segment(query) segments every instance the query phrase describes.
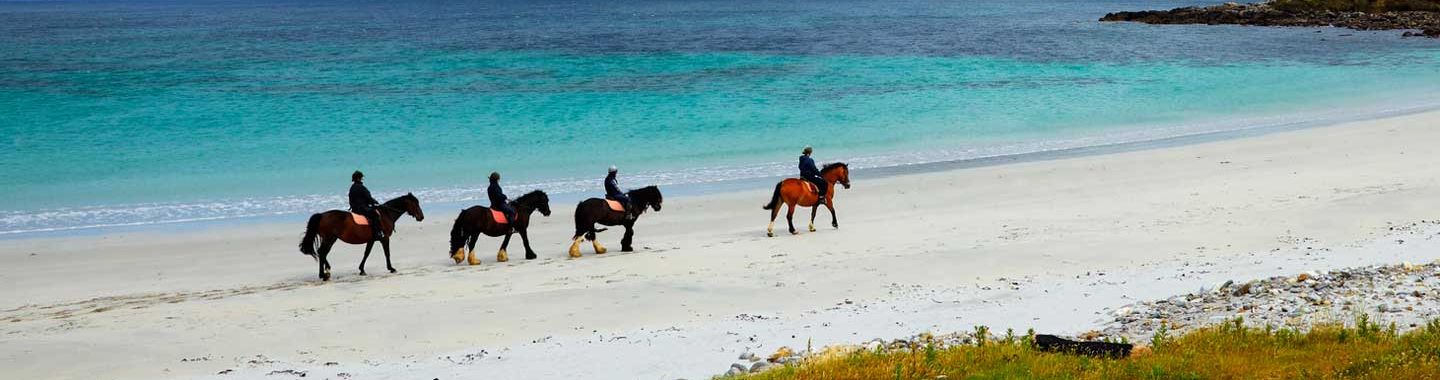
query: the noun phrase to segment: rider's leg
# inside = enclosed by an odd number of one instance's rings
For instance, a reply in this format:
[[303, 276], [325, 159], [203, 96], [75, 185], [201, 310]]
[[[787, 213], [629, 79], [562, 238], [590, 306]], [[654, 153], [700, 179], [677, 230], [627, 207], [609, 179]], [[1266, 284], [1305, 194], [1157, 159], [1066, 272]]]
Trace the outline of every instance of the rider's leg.
[[513, 207], [508, 204], [501, 204], [495, 208], [503, 213], [504, 213], [507, 219], [512, 226], [516, 220], [516, 212]]
[[627, 220], [632, 220], [635, 218], [634, 211], [632, 207], [631, 200], [627, 195], [618, 195], [614, 197], [616, 201], [620, 202], [624, 211], [626, 221]]
[[814, 177], [806, 179], [816, 186], [818, 198], [817, 199], [817, 204], [824, 204], [826, 199], [827, 191], [827, 185], [823, 179], [819, 178], [812, 178]]
[[372, 238], [375, 240], [379, 240], [383, 239], [383, 228], [380, 222], [380, 218], [377, 209], [371, 209], [362, 213], [367, 219], [369, 221], [372, 232]]

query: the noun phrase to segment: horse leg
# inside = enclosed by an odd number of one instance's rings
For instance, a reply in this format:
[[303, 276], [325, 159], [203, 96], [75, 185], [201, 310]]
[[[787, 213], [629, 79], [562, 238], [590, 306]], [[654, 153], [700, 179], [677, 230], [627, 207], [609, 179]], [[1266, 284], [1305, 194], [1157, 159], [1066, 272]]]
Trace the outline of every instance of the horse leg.
[[459, 264], [462, 259], [468, 261], [469, 265], [476, 265], [480, 264], [480, 261], [474, 257], [474, 248], [481, 233], [477, 231], [470, 235], [466, 248], [467, 249], [466, 254], [456, 259], [456, 263]]
[[772, 211], [769, 224], [767, 227], [767, 236], [774, 237], [773, 228], [775, 221], [779, 214], [780, 210], [779, 204], [770, 211]]
[[608, 252], [608, 250], [598, 242], [598, 237], [591, 240], [594, 249], [597, 254], [604, 254]]
[[798, 233], [793, 224], [793, 216], [796, 207], [795, 204], [788, 204], [787, 217], [787, 221], [789, 228], [790, 233], [793, 235]]
[[476, 241], [480, 235], [478, 233], [472, 237], [468, 246], [468, 250], [466, 256], [467, 263], [472, 266], [481, 264], [481, 261], [475, 256], [474, 245]]
[[335, 238], [325, 238], [320, 247], [318, 252], [319, 272], [319, 277], [324, 281], [330, 281], [330, 266], [328, 262], [328, 254], [332, 248], [336, 240]]
[[526, 260], [532, 260], [538, 258], [530, 246], [528, 239], [528, 234], [526, 230], [517, 231], [522, 239], [523, 245], [526, 251]]
[[365, 251], [360, 264], [359, 269], [359, 274], [363, 276], [368, 274], [365, 271], [365, 264], [372, 250], [374, 244], [373, 240], [366, 243]]
[[396, 273], [397, 271], [393, 266], [391, 262], [391, 257], [389, 245], [389, 236], [386, 236], [381, 242], [382, 248], [384, 252], [386, 261], [386, 266], [390, 273]]
[[826, 205], [827, 208], [832, 217], [832, 227], [838, 229], [838, 220], [832, 203], [827, 200]]
[[507, 233], [505, 236], [501, 246], [497, 254], [497, 262], [508, 262], [508, 255], [506, 250], [511, 239], [513, 232], [513, 228], [511, 233]]
[[810, 232], [815, 232], [816, 230], [814, 223], [814, 221], [818, 213], [819, 206], [818, 204], [812, 208], [812, 215], [809, 222], [809, 228], [808, 226]]
[[633, 236], [634, 232], [633, 227], [633, 223], [625, 225], [625, 232], [621, 242], [622, 246], [622, 252], [633, 252], [634, 250], [632, 246]]
[[569, 249], [568, 253], [571, 258], [577, 258], [581, 257], [580, 247], [579, 249], [580, 244], [584, 239], [584, 232], [577, 232], [575, 236], [572, 239], [572, 244]]

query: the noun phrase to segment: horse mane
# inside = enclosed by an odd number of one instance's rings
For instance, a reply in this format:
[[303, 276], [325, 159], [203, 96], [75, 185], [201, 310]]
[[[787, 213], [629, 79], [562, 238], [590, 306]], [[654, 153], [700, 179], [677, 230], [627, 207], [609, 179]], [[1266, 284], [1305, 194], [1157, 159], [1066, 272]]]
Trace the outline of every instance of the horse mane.
[[659, 197], [660, 191], [659, 193], [658, 187], [652, 185], [641, 188], [631, 190], [626, 193], [634, 197], [640, 197], [644, 198], [648, 200], [652, 200]]
[[517, 204], [524, 204], [528, 205], [536, 201], [541, 199], [548, 200], [548, 195], [541, 190], [534, 190], [515, 199], [512, 203]]
[[841, 162], [837, 162], [835, 163], [831, 163], [826, 165], [821, 169], [821, 173], [823, 174], [837, 168], [846, 168], [848, 171], [848, 164]]
[[[393, 204], [407, 200], [410, 200], [418, 202], [418, 200], [412, 193], [408, 193], [402, 196], [394, 198], [383, 203], [384, 206], [391, 207], [395, 207]], [[404, 210], [403, 208], [399, 210]]]

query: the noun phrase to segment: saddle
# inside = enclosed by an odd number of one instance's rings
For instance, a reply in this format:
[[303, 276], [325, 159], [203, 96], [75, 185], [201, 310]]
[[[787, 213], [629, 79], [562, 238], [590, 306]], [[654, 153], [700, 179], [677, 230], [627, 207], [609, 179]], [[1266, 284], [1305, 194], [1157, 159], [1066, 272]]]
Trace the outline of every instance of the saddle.
[[815, 184], [810, 181], [803, 178], [797, 178], [803, 185], [807, 192], [815, 194], [819, 194], [819, 189], [815, 185]]
[[358, 225], [363, 225], [367, 226], [370, 224], [368, 219], [363, 215], [358, 213], [350, 212], [354, 223]]
[[606, 199], [607, 204], [612, 211], [619, 212], [624, 212], [625, 210], [621, 202], [614, 200]]
[[508, 224], [509, 221], [506, 217], [505, 213], [494, 209], [489, 209], [492, 213], [492, 218], [496, 223], [501, 224]]

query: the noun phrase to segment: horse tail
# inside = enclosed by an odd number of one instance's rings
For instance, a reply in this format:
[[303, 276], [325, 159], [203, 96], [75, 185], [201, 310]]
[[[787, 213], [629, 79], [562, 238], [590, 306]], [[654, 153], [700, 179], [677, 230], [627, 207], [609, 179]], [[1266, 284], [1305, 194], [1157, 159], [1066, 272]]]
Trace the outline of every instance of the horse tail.
[[311, 216], [307, 224], [307, 226], [299, 246], [300, 251], [305, 255], [314, 256], [316, 255], [316, 237], [318, 234], [319, 224], [322, 218], [322, 214], [316, 213]]
[[776, 185], [771, 201], [766, 205], [762, 207], [765, 210], [772, 210], [777, 207], [780, 202], [781, 198], [781, 190], [784, 182], [782, 181]]
[[466, 235], [462, 223], [465, 213], [463, 209], [455, 220], [450, 233], [450, 248], [447, 252], [447, 256], [451, 255], [458, 249], [466, 243]]

